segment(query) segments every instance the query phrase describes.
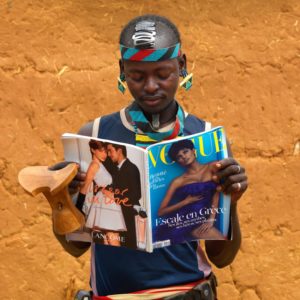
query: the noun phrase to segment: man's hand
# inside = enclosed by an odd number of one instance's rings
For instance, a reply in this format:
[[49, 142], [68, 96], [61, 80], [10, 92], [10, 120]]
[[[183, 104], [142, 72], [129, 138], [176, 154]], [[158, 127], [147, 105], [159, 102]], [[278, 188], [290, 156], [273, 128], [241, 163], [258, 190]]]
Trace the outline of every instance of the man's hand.
[[[78, 171], [76, 175], [72, 181], [70, 183], [68, 187], [69, 192], [71, 195], [76, 193], [77, 191], [78, 193], [79, 188], [83, 186], [86, 177], [86, 173], [84, 172], [79, 171], [79, 164], [76, 163], [78, 167]], [[53, 170], [53, 171], [62, 169], [72, 162], [63, 161], [49, 167], [49, 170]]]
[[238, 200], [246, 190], [248, 186], [247, 175], [246, 177], [245, 169], [233, 158], [227, 158], [217, 162], [214, 166], [215, 172], [213, 180], [218, 183], [217, 191], [222, 192], [226, 194], [231, 194], [232, 205], [238, 201]]

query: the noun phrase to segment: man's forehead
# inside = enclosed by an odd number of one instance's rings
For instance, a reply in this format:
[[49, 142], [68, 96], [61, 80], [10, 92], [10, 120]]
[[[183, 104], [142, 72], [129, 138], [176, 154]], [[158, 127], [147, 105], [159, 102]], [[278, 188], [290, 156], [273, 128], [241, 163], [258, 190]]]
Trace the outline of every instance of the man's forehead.
[[171, 69], [178, 64], [178, 59], [176, 58], [168, 60], [155, 62], [151, 62], [133, 61], [129, 61], [123, 60], [122, 62], [124, 66], [124, 68], [129, 70], [131, 71], [133, 70], [142, 71], [150, 69], [152, 70], [167, 69]]

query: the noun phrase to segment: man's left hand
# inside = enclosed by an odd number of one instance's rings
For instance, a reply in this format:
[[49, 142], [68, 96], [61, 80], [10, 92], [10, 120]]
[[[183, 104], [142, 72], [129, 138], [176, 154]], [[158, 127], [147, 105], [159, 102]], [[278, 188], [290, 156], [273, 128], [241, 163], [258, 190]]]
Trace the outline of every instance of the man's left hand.
[[215, 167], [215, 173], [213, 177], [213, 180], [218, 183], [217, 191], [222, 192], [226, 194], [231, 194], [231, 198], [232, 204], [236, 203], [242, 195], [246, 190], [248, 186], [247, 178], [244, 167], [241, 166], [235, 159], [230, 157], [216, 162]]

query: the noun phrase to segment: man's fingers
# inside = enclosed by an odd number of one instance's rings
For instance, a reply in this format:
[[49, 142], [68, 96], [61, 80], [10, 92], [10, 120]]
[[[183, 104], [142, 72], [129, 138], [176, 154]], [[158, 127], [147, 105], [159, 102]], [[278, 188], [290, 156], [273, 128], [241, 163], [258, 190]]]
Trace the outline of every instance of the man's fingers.
[[230, 157], [225, 159], [224, 159], [217, 162], [216, 162], [215, 166], [217, 170], [221, 170], [231, 165], [234, 165], [238, 164], [234, 158]]
[[84, 172], [78, 172], [75, 177], [74, 179], [78, 181], [85, 181], [86, 177], [86, 173]]
[[59, 170], [64, 168], [71, 163], [73, 162], [63, 161], [58, 163], [57, 163], [53, 165], [48, 168], [49, 170], [53, 170], [54, 171]]
[[230, 191], [228, 189], [233, 185], [235, 185], [236, 189], [240, 188], [241, 191], [241, 187], [238, 187], [240, 186], [236, 184], [247, 180], [247, 175], [246, 177], [245, 173], [241, 173], [243, 174], [237, 174], [226, 177], [226, 179], [221, 183], [222, 191], [223, 191], [227, 193]]
[[80, 181], [75, 179], [73, 180], [72, 180], [68, 186], [70, 187], [68, 188], [77, 189], [83, 186], [84, 185], [84, 181]]
[[241, 181], [234, 182], [229, 184], [225, 186], [221, 185], [221, 190], [218, 186], [218, 191], [221, 191], [225, 193], [225, 194], [236, 193], [243, 192], [247, 189], [248, 185], [247, 180], [239, 180]]
[[227, 177], [237, 174], [244, 174], [245, 170], [243, 167], [237, 164], [232, 164], [234, 165], [228, 165], [226, 168], [222, 169], [221, 169], [215, 173], [214, 178], [216, 180], [222, 181], [223, 179], [227, 179]]
[[212, 179], [218, 184], [217, 189], [218, 192], [223, 192], [226, 194], [231, 194], [234, 201], [237, 201], [246, 190], [248, 186], [248, 180], [246, 175], [245, 170], [235, 159], [231, 158], [227, 158], [222, 160], [215, 163], [214, 173]]

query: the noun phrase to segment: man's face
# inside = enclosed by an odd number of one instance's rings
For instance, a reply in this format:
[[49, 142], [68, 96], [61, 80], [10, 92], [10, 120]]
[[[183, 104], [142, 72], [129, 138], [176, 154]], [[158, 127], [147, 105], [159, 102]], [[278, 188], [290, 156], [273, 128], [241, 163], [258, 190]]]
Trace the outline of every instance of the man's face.
[[159, 62], [148, 62], [124, 61], [124, 70], [127, 85], [133, 97], [143, 110], [148, 113], [158, 113], [164, 110], [174, 99], [179, 80], [179, 63], [177, 59], [168, 60]]
[[119, 158], [119, 151], [117, 151], [110, 143], [107, 147], [107, 153], [110, 158], [111, 159], [113, 163], [117, 163]]

